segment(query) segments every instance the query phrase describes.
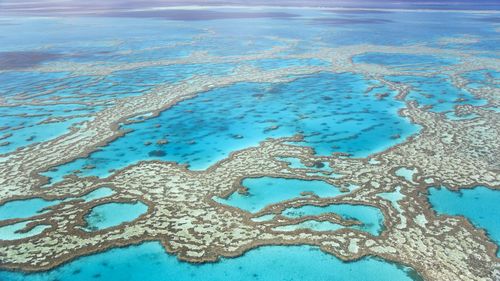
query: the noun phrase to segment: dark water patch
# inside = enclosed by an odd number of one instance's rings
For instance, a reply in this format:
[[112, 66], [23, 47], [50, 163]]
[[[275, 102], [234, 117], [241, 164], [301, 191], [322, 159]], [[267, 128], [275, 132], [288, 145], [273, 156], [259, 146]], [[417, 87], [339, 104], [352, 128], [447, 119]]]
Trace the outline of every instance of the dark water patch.
[[45, 62], [60, 58], [63, 55], [48, 52], [26, 51], [14, 51], [12, 52], [0, 52], [0, 69], [5, 70], [9, 70], [25, 68], [32, 67], [36, 66]]
[[162, 150], [155, 150], [151, 151], [147, 154], [151, 157], [162, 157], [166, 155], [166, 152]]

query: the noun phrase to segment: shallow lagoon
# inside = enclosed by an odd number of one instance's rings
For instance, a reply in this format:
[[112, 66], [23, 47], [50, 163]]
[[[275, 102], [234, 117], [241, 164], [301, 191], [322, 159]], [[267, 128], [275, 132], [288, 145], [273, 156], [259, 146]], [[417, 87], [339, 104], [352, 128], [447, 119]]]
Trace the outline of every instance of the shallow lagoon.
[[50, 140], [69, 132], [71, 127], [80, 122], [88, 120], [88, 118], [73, 118], [66, 121], [43, 124], [35, 124], [13, 131], [11, 136], [0, 140], [0, 143], [6, 142], [0, 146], [0, 154], [8, 153], [31, 144]]
[[[122, 168], [141, 160], [156, 159], [168, 160], [189, 164], [191, 169], [197, 170], [206, 168], [229, 155], [233, 151], [256, 145], [267, 138], [275, 138], [295, 135], [301, 132], [305, 137], [305, 141], [297, 144], [311, 146], [321, 155], [327, 155], [336, 151], [347, 152], [360, 157], [382, 150], [402, 141], [407, 137], [417, 131], [418, 127], [398, 116], [397, 111], [405, 105], [393, 99], [394, 92], [359, 75], [347, 73], [339, 74], [322, 73], [305, 77], [286, 84], [268, 84], [242, 83], [214, 90], [189, 100], [184, 101], [163, 112], [158, 117], [124, 127], [133, 131], [95, 152], [88, 157], [57, 167], [57, 171], [50, 171], [44, 174], [56, 181], [75, 170], [81, 170], [84, 176], [90, 175], [105, 176], [109, 174], [109, 170]], [[379, 100], [376, 94], [387, 93], [391, 96]], [[369, 87], [374, 85], [381, 86], [365, 93]], [[93, 165], [95, 169], [85, 170], [81, 167]], [[168, 143], [161, 145], [156, 143], [165, 139]]]
[[119, 225], [123, 223], [131, 221], [137, 218], [141, 215], [147, 212], [147, 207], [144, 203], [140, 202], [134, 203], [107, 203], [99, 205], [91, 209], [90, 213], [85, 216], [85, 220], [87, 224], [86, 230], [91, 231], [99, 230]]
[[453, 110], [456, 105], [461, 105], [468, 104], [477, 106], [486, 104], [486, 101], [475, 97], [465, 89], [461, 89], [457, 88], [450, 82], [449, 78], [443, 75], [438, 75], [430, 77], [408, 76], [389, 76], [385, 78], [395, 82], [403, 82], [412, 86], [412, 87], [405, 100], [415, 100], [422, 106], [432, 106], [431, 111], [438, 112], [449, 112]]
[[373, 258], [366, 258], [350, 263], [345, 263], [331, 255], [323, 253], [317, 248], [306, 246], [295, 246], [291, 247], [279, 246], [258, 248], [245, 253], [242, 257], [231, 259], [223, 259], [219, 262], [199, 265], [181, 262], [173, 255], [166, 254], [161, 245], [155, 242], [151, 242], [119, 249], [113, 249], [100, 254], [80, 258], [51, 271], [45, 273], [25, 274], [14, 272], [0, 271], [0, 279], [4, 281], [34, 281], [49, 280], [72, 281], [94, 280], [119, 281], [168, 280], [177, 281], [200, 280], [211, 281], [230, 280], [253, 281], [257, 280], [290, 281], [326, 280], [345, 281], [359, 280], [370, 281], [402, 281], [421, 280], [411, 269]]
[[[477, 227], [485, 229], [489, 237], [498, 245], [500, 245], [500, 220], [498, 219], [500, 215], [500, 191], [487, 188], [482, 186], [479, 186], [472, 189], [464, 189], [457, 192], [449, 190], [444, 187], [440, 188], [431, 188], [429, 191], [429, 200], [437, 214], [450, 215], [460, 215], [465, 217], [471, 221]], [[500, 256], [499, 252], [497, 250], [497, 256]]]
[[115, 193], [111, 188], [107, 187], [101, 187], [90, 192], [86, 194], [81, 197], [70, 197], [63, 200], [47, 200], [40, 198], [33, 198], [18, 200], [14, 200], [0, 205], [0, 221], [4, 220], [15, 219], [20, 219], [27, 218], [43, 213], [45, 209], [56, 205], [62, 202], [73, 200], [77, 200], [81, 199], [87, 202], [98, 199], [106, 197]]
[[45, 208], [58, 204], [60, 200], [48, 201], [41, 198], [31, 198], [33, 199], [21, 200], [17, 200], [8, 202], [0, 206], [0, 221], [5, 220], [19, 218], [28, 218], [33, 216], [41, 212]]
[[[308, 215], [317, 215], [329, 213], [339, 214], [344, 219], [350, 219], [357, 220], [363, 224], [349, 227], [351, 228], [367, 232], [373, 235], [379, 235], [383, 228], [383, 224], [384, 218], [382, 212], [376, 208], [369, 206], [345, 204], [339, 204], [337, 205], [331, 205], [323, 207], [315, 206], [305, 206], [298, 208], [291, 208], [287, 209], [282, 213], [285, 217], [296, 218], [302, 217]], [[318, 230], [313, 227], [312, 230]], [[341, 226], [339, 227], [343, 228], [345, 227]]]
[[425, 71], [423, 72], [431, 71], [435, 71], [439, 69], [439, 67], [452, 65], [460, 61], [451, 57], [444, 57], [428, 55], [410, 54], [386, 53], [367, 53], [359, 55], [353, 57], [353, 63], [364, 63], [382, 65], [390, 67], [403, 72], [407, 71], [414, 72]]
[[[89, 120], [91, 118], [78, 116], [97, 112], [110, 105], [110, 101], [117, 98], [122, 98], [140, 95], [160, 84], [178, 82], [199, 75], [217, 76], [230, 74], [236, 65], [232, 63], [217, 64], [211, 63], [204, 64], [186, 64], [146, 67], [129, 70], [116, 71], [103, 77], [81, 76], [74, 76], [64, 72], [48, 73], [14, 72], [0, 73], [0, 96], [8, 97], [17, 95], [23, 97], [21, 100], [7, 100], [8, 103], [31, 103], [35, 104], [9, 107], [0, 107], [0, 154], [11, 152], [18, 148], [35, 143], [49, 140], [67, 133], [70, 126], [76, 123]], [[47, 123], [39, 123], [50, 117], [73, 117], [63, 121]], [[67, 104], [53, 104], [56, 100]], [[90, 103], [84, 106], [80, 103]]]
[[21, 230], [25, 228], [30, 221], [25, 221], [12, 224], [11, 224], [0, 227], [0, 240], [16, 240], [33, 236], [40, 234], [44, 230], [50, 227], [50, 225], [38, 225], [26, 232], [18, 232]]
[[313, 181], [294, 179], [275, 178], [270, 177], [243, 179], [242, 186], [248, 189], [248, 194], [241, 194], [237, 192], [234, 193], [226, 199], [214, 198], [217, 202], [239, 208], [249, 212], [255, 213], [268, 205], [300, 197], [302, 192], [312, 192], [320, 197], [334, 197], [342, 194], [338, 188], [322, 181]]

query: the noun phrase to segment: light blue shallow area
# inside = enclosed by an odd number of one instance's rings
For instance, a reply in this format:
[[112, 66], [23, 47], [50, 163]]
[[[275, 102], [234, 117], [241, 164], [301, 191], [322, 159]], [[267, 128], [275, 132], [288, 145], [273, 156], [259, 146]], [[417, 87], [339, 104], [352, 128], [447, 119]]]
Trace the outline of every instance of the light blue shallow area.
[[147, 205], [141, 202], [137, 202], [135, 203], [107, 203], [99, 205], [91, 209], [90, 213], [85, 216], [85, 220], [87, 224], [86, 230], [92, 231], [99, 230], [119, 225], [123, 223], [131, 221], [137, 218], [141, 215], [147, 212]]
[[295, 224], [284, 225], [278, 226], [273, 228], [273, 230], [278, 231], [287, 231], [304, 230], [306, 229], [314, 231], [318, 231], [322, 232], [329, 231], [331, 232], [339, 230], [346, 227], [339, 224], [330, 222], [331, 221], [322, 221], [316, 220], [310, 219], [312, 220], [308, 220]]
[[[13, 100], [13, 106], [0, 106], [0, 154], [8, 153], [25, 146], [35, 143], [49, 140], [68, 132], [70, 127], [77, 123], [92, 119], [85, 115], [95, 113], [104, 107], [100, 105], [66, 104], [55, 104], [53, 100], [47, 99], [48, 104], [42, 102], [43, 98], [50, 96], [52, 94], [40, 95], [41, 92], [54, 90], [60, 87], [65, 87], [57, 82], [65, 77], [66, 74], [55, 75], [54, 73], [30, 73], [34, 75], [28, 75], [22, 72], [9, 72], [5, 73], [0, 73], [0, 96], [7, 97], [6, 104], [10, 103], [8, 96], [18, 94], [23, 96], [24, 100]], [[62, 118], [66, 118], [57, 122], [43, 122], [50, 118]], [[17, 105], [32, 102], [34, 105]], [[65, 83], [71, 84], [71, 80]], [[83, 102], [82, 98], [77, 102]], [[2, 83], [4, 81], [10, 83]]]
[[309, 205], [297, 208], [291, 208], [284, 210], [282, 214], [286, 217], [295, 218], [312, 215], [319, 215], [329, 213], [339, 214], [343, 219], [350, 220], [357, 220], [363, 224], [349, 227], [355, 229], [368, 232], [373, 235], [379, 235], [383, 229], [384, 225], [384, 218], [382, 212], [378, 209], [374, 207], [361, 205], [341, 204], [336, 205], [330, 205], [323, 207]]
[[103, 187], [96, 189], [80, 198], [87, 202], [90, 201], [102, 198], [107, 197], [115, 193], [111, 188], [107, 187]]
[[281, 246], [263, 247], [252, 250], [237, 258], [229, 259], [222, 259], [221, 262], [197, 265], [179, 261], [175, 256], [167, 254], [160, 244], [155, 242], [150, 242], [135, 246], [110, 250], [100, 254], [80, 258], [53, 270], [43, 273], [25, 274], [17, 272], [0, 271], [0, 280], [5, 281], [44, 281], [49, 280], [72, 281], [86, 281], [90, 280], [121, 281], [192, 281], [196, 280], [213, 281], [233, 280], [246, 281], [266, 280], [279, 281], [302, 281], [315, 280], [350, 281], [356, 280], [371, 281], [401, 281], [422, 280], [409, 268], [397, 265], [373, 258], [366, 258], [350, 263], [345, 263], [331, 255], [322, 252], [317, 248], [306, 246], [295, 246], [291, 247]]
[[61, 201], [57, 200], [53, 201], [48, 201], [41, 198], [32, 198], [34, 199], [21, 200], [17, 200], [8, 202], [0, 206], [0, 221], [5, 220], [19, 218], [19, 219], [31, 217], [39, 213], [45, 208], [58, 204]]
[[367, 53], [359, 55], [353, 57], [353, 63], [363, 63], [376, 64], [393, 67], [398, 70], [403, 71], [436, 71], [442, 66], [447, 66], [458, 63], [458, 59], [450, 57], [444, 57], [428, 55], [414, 54], [386, 53]]
[[61, 79], [65, 78], [69, 76], [69, 72], [40, 72], [34, 71], [30, 72], [18, 71], [12, 71], [0, 73], [0, 94], [5, 97], [6, 96], [13, 96], [17, 94], [36, 93], [32, 90], [44, 90], [51, 89], [51, 87], [57, 86]]
[[285, 162], [290, 168], [297, 169], [317, 169], [319, 173], [320, 172], [323, 172], [328, 173], [333, 171], [328, 162], [319, 162], [313, 163], [313, 166], [307, 166], [301, 162], [299, 158], [287, 157], [278, 157], [277, 160]]
[[19, 219], [28, 218], [34, 216], [38, 214], [43, 213], [44, 209], [49, 207], [54, 206], [64, 201], [68, 201], [78, 199], [82, 199], [87, 202], [98, 199], [106, 197], [115, 193], [111, 188], [107, 187], [101, 187], [90, 192], [86, 194], [79, 198], [77, 197], [70, 197], [63, 200], [47, 200], [40, 198], [34, 198], [19, 200], [15, 200], [7, 202], [0, 206], [0, 221], [4, 220], [13, 219]]
[[[26, 127], [13, 131], [12, 136], [2, 139], [0, 143], [5, 142], [7, 144], [0, 146], [0, 154], [8, 153], [31, 144], [50, 140], [69, 132], [71, 127], [76, 124], [88, 120], [88, 118], [73, 118], [62, 122], [58, 122], [43, 124], [37, 124]], [[2, 124], [0, 122], [0, 127]]]
[[[183, 64], [160, 66], [155, 66], [145, 67], [129, 70], [116, 71], [110, 75], [107, 79], [110, 83], [116, 83], [116, 86], [124, 85], [144, 87], [147, 86], [152, 86], [164, 83], [172, 83], [177, 82], [191, 78], [196, 75], [216, 76], [227, 75], [231, 73], [235, 66], [233, 63], [208, 63], [204, 64]], [[110, 90], [115, 91], [115, 86]]]
[[26, 227], [29, 221], [23, 221], [16, 223], [12, 224], [3, 226], [0, 227], [0, 240], [16, 240], [33, 236], [37, 235], [41, 233], [46, 229], [50, 227], [50, 225], [38, 225], [26, 232], [19, 232]]
[[236, 207], [253, 213], [257, 212], [269, 204], [277, 203], [282, 201], [300, 197], [302, 192], [312, 192], [320, 197], [334, 197], [341, 194], [340, 190], [336, 187], [322, 181], [316, 180], [311, 181], [307, 180], [266, 177], [260, 178], [249, 178], [243, 180], [242, 185], [248, 189], [248, 194], [241, 194], [237, 192], [234, 193], [226, 199], [217, 198], [216, 201], [220, 203]]
[[466, 90], [457, 88], [449, 81], [449, 78], [443, 75], [439, 75], [430, 77], [410, 76], [389, 76], [385, 78], [395, 82], [403, 82], [412, 86], [412, 88], [406, 97], [406, 100], [416, 100], [420, 105], [427, 106], [432, 106], [431, 111], [438, 112], [448, 112], [453, 110], [456, 105], [468, 104], [477, 106], [486, 104], [486, 100], [480, 99], [475, 97]]
[[[336, 151], [351, 153], [355, 156], [365, 156], [371, 153], [382, 150], [402, 141], [407, 137], [417, 131], [418, 127], [397, 115], [397, 111], [405, 105], [393, 99], [394, 93], [382, 85], [351, 73], [334, 74], [330, 73], [320, 73], [282, 84], [270, 84], [242, 83], [223, 88], [216, 89], [189, 100], [184, 101], [161, 113], [158, 117], [126, 126], [133, 131], [86, 157], [60, 166], [55, 170], [44, 173], [55, 181], [76, 170], [80, 170], [82, 175], [107, 176], [112, 169], [123, 168], [140, 160], [159, 159], [189, 164], [191, 169], [197, 170], [206, 168], [229, 155], [230, 152], [256, 145], [267, 138], [277, 138], [302, 133], [305, 137], [304, 142], [296, 144], [313, 147], [319, 155], [328, 155]], [[382, 99], [377, 99], [376, 94], [387, 93], [392, 96]], [[157, 140], [167, 139], [168, 143], [163, 145], [157, 145]], [[81, 169], [88, 165], [94, 165], [95, 169]], [[365, 93], [373, 85], [380, 86]]]
[[[466, 217], [477, 227], [485, 229], [489, 237], [498, 245], [500, 245], [500, 191], [487, 188], [488, 187], [479, 186], [472, 189], [463, 189], [457, 192], [444, 188], [431, 188], [429, 191], [429, 199], [433, 208], [438, 214], [449, 215], [460, 215]], [[497, 251], [497, 256], [500, 256], [499, 251]]]
[[[232, 63], [217, 64], [211, 63], [204, 64], [184, 64], [136, 68], [129, 70], [116, 71], [101, 78], [89, 76], [76, 76], [63, 72], [48, 73], [28, 72], [12, 72], [0, 73], [0, 96], [8, 97], [18, 95], [23, 97], [22, 101], [13, 100], [13, 104], [33, 102], [38, 105], [25, 105], [0, 108], [0, 154], [12, 152], [16, 149], [36, 142], [47, 141], [68, 132], [68, 128], [75, 123], [88, 120], [91, 118], [73, 118], [60, 122], [41, 124], [39, 123], [50, 117], [60, 117], [95, 113], [112, 104], [98, 105], [82, 105], [77, 103], [85, 102], [89, 103], [96, 102], [101, 103], [115, 99], [141, 95], [160, 84], [174, 83], [191, 78], [195, 75], [217, 76], [230, 74], [236, 66]], [[59, 102], [65, 102], [68, 104], [53, 104], [55, 98]], [[39, 95], [45, 91], [47, 94]]]
[[468, 72], [462, 75], [465, 78], [471, 82], [466, 86], [473, 88], [478, 88], [487, 86], [488, 87], [498, 87], [500, 84], [500, 72], [492, 70], [478, 70], [474, 71]]
[[[55, 98], [59, 101], [76, 103], [75, 104], [49, 105], [49, 107], [75, 106], [79, 103], [84, 102], [98, 102], [113, 98], [120, 98], [142, 94], [141, 93], [152, 88], [154, 79], [158, 80], [164, 77], [162, 69], [168, 69], [167, 67], [157, 69], [158, 75], [148, 77], [151, 83], [146, 84], [147, 80], [140, 84], [141, 78], [139, 69], [133, 69], [139, 73], [136, 79], [132, 79], [127, 73], [132, 71], [116, 71], [108, 75], [99, 76], [79, 75], [74, 75], [70, 73], [30, 72], [12, 72], [0, 73], [0, 81], [6, 81], [0, 87], [0, 93], [8, 96], [21, 95], [24, 101], [40, 103], [53, 103]], [[174, 72], [182, 67], [177, 68], [173, 67], [171, 73], [171, 79], [175, 78]], [[8, 99], [7, 101], [15, 104], [17, 100], [12, 100]], [[147, 72], [148, 68], [144, 68], [144, 72]]]
[[259, 68], [266, 69], [266, 70], [273, 69], [298, 67], [311, 66], [328, 66], [332, 64], [325, 60], [315, 59], [295, 59], [275, 58], [272, 59], [263, 59], [251, 62], [251, 64]]

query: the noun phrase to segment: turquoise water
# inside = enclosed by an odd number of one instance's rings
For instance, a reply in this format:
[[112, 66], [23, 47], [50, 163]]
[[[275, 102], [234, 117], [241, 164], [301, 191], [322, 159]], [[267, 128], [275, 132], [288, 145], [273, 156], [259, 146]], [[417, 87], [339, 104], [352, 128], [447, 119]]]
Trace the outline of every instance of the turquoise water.
[[82, 199], [87, 202], [98, 199], [106, 197], [114, 194], [114, 191], [108, 187], [102, 187], [88, 193], [83, 196], [79, 198], [75, 197], [70, 197], [63, 200], [45, 200], [41, 198], [34, 198], [22, 200], [16, 200], [10, 201], [0, 206], [0, 221], [4, 220], [13, 219], [19, 219], [28, 218], [34, 216], [38, 214], [43, 213], [44, 209], [49, 207], [54, 206], [62, 202], [77, 199]]
[[407, 54], [389, 53], [367, 53], [359, 55], [353, 57], [353, 63], [364, 63], [375, 64], [393, 67], [395, 69], [399, 71], [435, 71], [442, 66], [447, 66], [458, 63], [460, 60], [450, 57], [443, 57], [428, 55]]
[[[75, 104], [57, 104], [45, 105], [27, 105], [8, 107], [0, 107], [0, 154], [11, 152], [18, 148], [26, 146], [35, 143], [49, 140], [68, 132], [69, 127], [77, 123], [91, 119], [81, 115], [95, 113], [103, 108], [100, 106], [90, 106]], [[68, 119], [57, 122], [45, 123], [40, 123], [50, 118], [57, 118], [62, 117]]]
[[273, 230], [278, 231], [289, 231], [302, 230], [307, 229], [315, 231], [334, 231], [339, 230], [346, 227], [339, 224], [334, 223], [327, 221], [307, 220], [296, 224], [286, 225], [274, 227]]
[[[369, 206], [345, 204], [337, 204], [335, 205], [329, 205], [324, 207], [314, 206], [305, 206], [298, 208], [290, 208], [283, 211], [282, 216], [293, 218], [298, 218], [309, 215], [318, 215], [332, 213], [340, 215], [343, 219], [350, 220], [355, 220], [360, 222], [363, 224], [349, 227], [355, 229], [368, 232], [373, 235], [379, 235], [383, 229], [384, 223], [383, 224], [384, 218], [382, 213], [379, 209]], [[318, 230], [313, 226], [312, 230]], [[344, 228], [342, 225], [340, 228]]]
[[197, 265], [179, 261], [175, 256], [167, 254], [159, 243], [151, 242], [119, 249], [113, 249], [100, 254], [80, 258], [48, 272], [31, 274], [26, 274], [15, 272], [0, 271], [0, 279], [4, 281], [30, 281], [53, 280], [67, 281], [100, 280], [112, 281], [117, 280], [142, 281], [146, 280], [181, 281], [195, 280], [214, 281], [228, 280], [253, 281], [258, 280], [291, 281], [325, 280], [346, 281], [358, 280], [369, 281], [402, 281], [421, 280], [411, 269], [372, 258], [365, 258], [355, 262], [346, 263], [313, 247], [305, 246], [286, 247], [282, 246], [266, 247], [257, 248], [246, 253], [241, 257], [233, 259], [223, 259], [217, 263], [213, 263]]
[[114, 194], [115, 193], [111, 188], [107, 187], [101, 187], [81, 197], [84, 201], [88, 202], [94, 200], [102, 198], [107, 197]]
[[312, 192], [320, 197], [334, 197], [342, 194], [338, 188], [322, 181], [313, 180], [286, 179], [282, 178], [262, 177], [264, 178], [252, 178], [244, 179], [242, 185], [248, 189], [248, 194], [241, 194], [237, 192], [230, 195], [227, 199], [215, 198], [217, 202], [239, 208], [249, 212], [255, 213], [268, 205], [282, 201], [300, 197], [302, 192]]
[[20, 222], [0, 227], [0, 241], [3, 240], [16, 240], [33, 236], [40, 234], [42, 231], [50, 227], [50, 225], [38, 225], [26, 232], [17, 232], [19, 231], [26, 227], [26, 225], [31, 221], [22, 221], [24, 222]]
[[271, 69], [275, 69], [291, 67], [316, 66], [329, 66], [332, 64], [324, 60], [316, 59], [294, 59], [278, 58], [273, 59], [264, 59], [250, 62], [252, 63], [250, 64], [260, 68], [268, 70]]
[[[173, 83], [191, 78], [195, 75], [202, 75], [217, 76], [230, 74], [236, 66], [232, 63], [218, 64], [208, 63], [206, 64], [186, 64], [146, 67], [130, 70], [116, 71], [101, 78], [89, 76], [73, 76], [67, 73], [40, 73], [35, 74], [20, 72], [14, 72], [0, 73], [0, 96], [22, 96], [23, 100], [12, 100], [13, 103], [26, 102], [34, 102], [40, 105], [0, 107], [0, 128], [5, 127], [0, 132], [0, 154], [11, 152], [18, 148], [38, 142], [50, 140], [67, 132], [69, 127], [76, 123], [88, 120], [91, 118], [73, 118], [60, 122], [41, 124], [39, 123], [50, 117], [67, 117], [95, 113], [110, 105], [111, 103], [99, 105], [80, 105], [84, 102], [100, 104], [114, 99], [140, 95], [159, 84], [166, 83]], [[55, 100], [68, 104], [52, 104]], [[44, 90], [46, 94], [40, 95]]]
[[61, 201], [57, 200], [53, 201], [49, 201], [39, 198], [32, 198], [34, 199], [21, 200], [17, 200], [8, 202], [0, 206], [0, 221], [5, 220], [19, 218], [28, 218], [33, 216], [41, 212], [45, 208], [58, 204]]
[[147, 86], [152, 86], [164, 83], [172, 83], [177, 82], [191, 78], [196, 75], [204, 75], [215, 76], [228, 75], [234, 70], [235, 64], [231, 63], [221, 63], [217, 64], [213, 63], [207, 63], [205, 64], [184, 64], [174, 65], [158, 66], [144, 67], [137, 69], [117, 71], [111, 74], [107, 79], [110, 83], [114, 83], [113, 87], [110, 91], [117, 91], [116, 86], [121, 87], [119, 86], [139, 87], [143, 89]]
[[[173, 83], [190, 78], [196, 75], [208, 75], [212, 76], [227, 75], [234, 69], [235, 65], [231, 63], [217, 64], [208, 63], [204, 64], [186, 64], [146, 67], [130, 70], [116, 71], [105, 76], [77, 75], [67, 72], [29, 72], [13, 71], [0, 73], [0, 97], [4, 97], [6, 104], [12, 104], [12, 106], [0, 106], [0, 154], [8, 153], [25, 146], [35, 143], [49, 140], [68, 132], [68, 128], [75, 123], [85, 121], [91, 118], [81, 116], [97, 112], [112, 104], [113, 99], [140, 95], [162, 83]], [[55, 117], [73, 117], [65, 121], [41, 124], [45, 119]]]
[[147, 212], [148, 206], [140, 202], [135, 203], [107, 203], [99, 205], [91, 209], [90, 213], [85, 216], [85, 220], [87, 224], [86, 230], [91, 231], [99, 230], [119, 225], [126, 222], [129, 222], [137, 218], [141, 215]]
[[318, 170], [318, 172], [322, 172], [329, 173], [333, 171], [328, 162], [319, 162], [313, 163], [313, 166], [307, 166], [300, 161], [300, 159], [291, 157], [281, 157], [276, 159], [287, 163], [290, 168], [297, 169], [309, 169]]
[[[498, 245], [500, 245], [500, 220], [498, 219], [500, 215], [500, 191], [487, 188], [482, 186], [479, 186], [472, 189], [462, 189], [458, 193], [445, 188], [433, 188], [429, 189], [429, 200], [433, 208], [438, 214], [449, 215], [461, 215], [468, 219], [477, 227], [485, 229], [489, 237]], [[500, 256], [498, 250], [496, 256]]]
[[402, 167], [397, 170], [396, 170], [395, 174], [400, 177], [404, 178], [405, 180], [409, 182], [414, 183], [413, 178], [414, 175], [417, 171], [417, 169], [409, 169], [405, 167]]
[[[210, 91], [196, 98], [184, 101], [161, 113], [158, 117], [126, 126], [134, 131], [114, 141], [89, 157], [70, 162], [44, 174], [56, 181], [75, 170], [82, 170], [82, 176], [94, 175], [103, 176], [109, 175], [109, 170], [121, 168], [141, 160], [154, 159], [168, 160], [189, 164], [191, 169], [204, 169], [228, 156], [230, 152], [255, 145], [269, 137], [275, 138], [294, 135], [300, 133], [305, 134], [305, 141], [297, 144], [312, 146], [319, 155], [328, 155], [336, 151], [351, 153], [355, 156], [364, 156], [403, 141], [408, 136], [416, 132], [418, 127], [398, 116], [397, 112], [404, 104], [389, 98], [378, 100], [375, 95], [382, 92], [393, 93], [382, 85], [366, 94], [368, 87], [377, 83], [365, 80], [363, 76], [347, 73], [340, 74], [323, 73], [302, 78], [286, 84], [265, 84], [243, 83]], [[88, 165], [95, 165], [95, 169], [85, 170], [81, 168]], [[157, 140], [167, 140], [168, 144], [158, 145]]]
[[393, 206], [397, 211], [401, 212], [401, 207], [398, 202], [404, 198], [405, 196], [399, 191], [401, 191], [401, 187], [399, 186], [392, 192], [380, 193], [376, 196], [378, 196], [386, 200], [390, 201]]
[[5, 145], [0, 146], [0, 154], [11, 152], [17, 149], [34, 143], [46, 141], [53, 139], [59, 136], [69, 132], [69, 128], [77, 123], [88, 120], [88, 118], [74, 118], [63, 122], [57, 122], [46, 124], [37, 124], [17, 130], [13, 132], [12, 136], [6, 138], [0, 141], [1, 142], [6, 142]]
[[486, 86], [491, 87], [498, 87], [500, 83], [500, 72], [492, 70], [479, 70], [475, 71], [471, 71], [466, 73], [462, 76], [471, 82], [466, 86], [473, 88], [478, 88]]
[[412, 88], [406, 98], [406, 100], [415, 100], [421, 105], [425, 105], [432, 106], [431, 111], [438, 112], [448, 112], [453, 110], [456, 105], [468, 104], [477, 106], [486, 104], [486, 101], [475, 97], [465, 90], [456, 88], [449, 80], [449, 78], [443, 75], [439, 75], [430, 77], [408, 76], [390, 76], [385, 77], [391, 81], [408, 83]]
[[10, 72], [6, 72], [0, 73], [0, 82], [2, 86], [0, 89], [0, 94], [5, 97], [20, 95], [35, 94], [35, 90], [41, 91], [49, 89], [51, 85], [56, 86], [60, 86], [58, 83], [69, 76], [69, 72], [52, 72], [48, 73], [38, 72], [30, 72], [12, 71]]
[[447, 114], [446, 112], [446, 117], [448, 120], [459, 121], [464, 120], [468, 120], [473, 119], [478, 117], [480, 116], [474, 113], [467, 114], [462, 116], [458, 116], [453, 112], [448, 112]]

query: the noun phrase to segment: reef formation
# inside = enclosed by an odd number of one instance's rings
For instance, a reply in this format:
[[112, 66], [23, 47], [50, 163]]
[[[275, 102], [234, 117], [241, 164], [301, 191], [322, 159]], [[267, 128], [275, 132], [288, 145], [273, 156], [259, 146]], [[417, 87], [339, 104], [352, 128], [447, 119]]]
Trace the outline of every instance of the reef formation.
[[[26, 69], [41, 72], [69, 72], [75, 75], [100, 75], [152, 66], [203, 63], [231, 63], [273, 58], [286, 59], [319, 59], [331, 62], [330, 66], [298, 66], [267, 70], [246, 65], [236, 68], [231, 74], [214, 77], [199, 75], [180, 82], [159, 85], [139, 96], [118, 98], [103, 110], [90, 114], [91, 119], [73, 126], [70, 132], [54, 139], [34, 144], [3, 155], [0, 162], [0, 206], [10, 201], [34, 198], [62, 201], [31, 217], [0, 221], [0, 227], [29, 220], [23, 232], [43, 224], [47, 227], [40, 234], [12, 241], [0, 240], [0, 267], [14, 270], [37, 271], [50, 269], [80, 256], [147, 241], [160, 241], [167, 252], [176, 254], [181, 260], [196, 262], [213, 262], [222, 257], [237, 257], [252, 248], [265, 245], [313, 245], [346, 261], [351, 261], [369, 255], [406, 265], [414, 269], [426, 280], [499, 280], [500, 260], [496, 255], [497, 247], [484, 232], [462, 217], [438, 215], [432, 210], [427, 198], [428, 187], [445, 186], [454, 190], [482, 185], [492, 189], [500, 189], [499, 159], [500, 113], [490, 109], [500, 107], [500, 92], [498, 87], [468, 87], [467, 72], [486, 69], [500, 71], [499, 59], [480, 56], [482, 51], [465, 51], [443, 47], [416, 45], [409, 46], [355, 45], [333, 48], [325, 47], [313, 52], [294, 54], [288, 51], [294, 48], [296, 42], [283, 40], [284, 45], [255, 55], [233, 56], [216, 56], [198, 52], [186, 58], [111, 65], [79, 62], [51, 62]], [[267, 139], [257, 146], [233, 152], [230, 156], [205, 170], [193, 171], [175, 162], [157, 161], [143, 161], [114, 172], [107, 178], [69, 176], [54, 184], [40, 174], [52, 168], [85, 156], [126, 133], [119, 128], [124, 124], [154, 117], [181, 101], [201, 95], [210, 90], [242, 82], [286, 83], [319, 72], [356, 73], [379, 82], [397, 93], [396, 99], [404, 101], [406, 105], [398, 114], [420, 126], [422, 130], [397, 145], [364, 158], [353, 158], [341, 153], [318, 157], [311, 148], [296, 144], [304, 137], [300, 134], [278, 139]], [[242, 180], [259, 177], [269, 177], [323, 181], [343, 190], [340, 196], [324, 198], [307, 193], [298, 198], [275, 203], [253, 213], [219, 203], [213, 198], [227, 198], [235, 192], [245, 192]], [[459, 105], [454, 108], [456, 116], [474, 114], [474, 118], [454, 120], [406, 98], [413, 85], [386, 79], [389, 75], [408, 75], [422, 77], [432, 77], [445, 73], [456, 88], [466, 89], [477, 98], [487, 101], [481, 106]], [[282, 215], [284, 210], [304, 206], [327, 206], [337, 204], [365, 205], [379, 209], [384, 217], [382, 234], [376, 236], [350, 227], [358, 222], [333, 214], [309, 215], [293, 218]], [[372, 52], [388, 54], [411, 54], [455, 57], [459, 64], [438, 67], [426, 72], [399, 69], [385, 65], [353, 62], [355, 56]], [[135, 220], [102, 230], [86, 231], [84, 217], [96, 206], [113, 202], [141, 202], [147, 205], [147, 211]], [[294, 225], [311, 220], [338, 224], [346, 227], [333, 231], [316, 231], [309, 229], [281, 230], [281, 226]], [[110, 187], [114, 194], [93, 200], [83, 200], [78, 198], [102, 187]], [[473, 40], [469, 38], [443, 38], [442, 44]], [[381, 195], [400, 192], [401, 199], [392, 202]], [[289, 158], [298, 159], [305, 167], [292, 167]], [[398, 173], [402, 169], [413, 172], [407, 178]], [[4, 107], [14, 106], [4, 98], [0, 103]], [[330, 167], [332, 171], [321, 170], [323, 165]], [[275, 215], [269, 219], [258, 219], [267, 215]]]

